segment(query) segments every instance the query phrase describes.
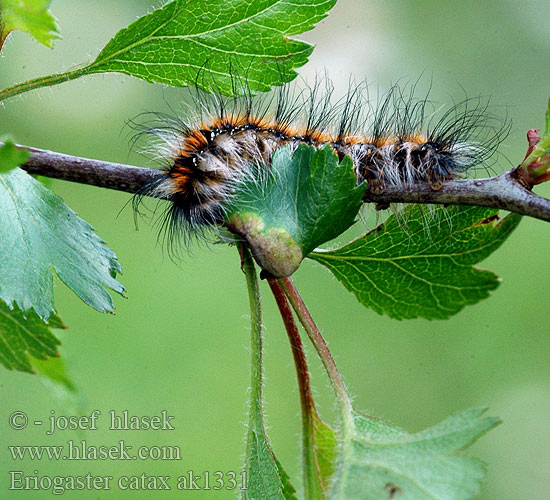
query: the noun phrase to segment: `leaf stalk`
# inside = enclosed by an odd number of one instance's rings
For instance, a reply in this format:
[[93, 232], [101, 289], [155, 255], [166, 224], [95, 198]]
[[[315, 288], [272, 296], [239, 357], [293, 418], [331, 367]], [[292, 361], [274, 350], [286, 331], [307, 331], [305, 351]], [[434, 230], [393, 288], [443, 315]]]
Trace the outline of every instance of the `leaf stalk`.
[[75, 79], [90, 73], [93, 63], [90, 64], [81, 65], [68, 71], [40, 77], [8, 87], [0, 91], [0, 101], [2, 101], [26, 92], [44, 87], [52, 86]]
[[316, 325], [300, 295], [290, 278], [282, 278], [277, 281], [284, 291], [301, 324], [308, 335], [322, 362], [328, 375], [341, 411], [341, 416], [343, 420], [347, 420], [351, 413], [352, 405], [347, 390], [330, 351], [320, 331]]
[[[317, 413], [311, 390], [310, 379], [307, 362], [300, 335], [285, 293], [278, 281], [273, 278], [268, 278], [268, 282], [276, 301], [287, 332], [295, 364], [301, 405], [302, 423], [302, 438], [303, 466], [305, 497], [309, 499], [315, 498], [316, 485], [321, 474], [315, 453], [311, 453], [315, 446], [314, 427], [314, 417]], [[311, 473], [312, 471], [317, 471], [316, 478]]]

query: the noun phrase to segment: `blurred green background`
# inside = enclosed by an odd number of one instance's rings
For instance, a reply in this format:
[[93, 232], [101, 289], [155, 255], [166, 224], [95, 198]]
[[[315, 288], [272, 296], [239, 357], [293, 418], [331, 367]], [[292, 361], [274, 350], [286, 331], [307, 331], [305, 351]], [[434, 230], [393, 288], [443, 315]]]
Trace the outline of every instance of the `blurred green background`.
[[[23, 410], [36, 420], [73, 411], [35, 376], [0, 370], [0, 499], [48, 498], [51, 493], [7, 492], [9, 470], [42, 475], [111, 474], [183, 475], [188, 471], [239, 471], [243, 456], [249, 367], [249, 333], [246, 290], [236, 250], [228, 247], [196, 248], [177, 265], [157, 245], [156, 230], [142, 220], [136, 232], [127, 194], [55, 181], [51, 188], [94, 227], [121, 260], [128, 300], [116, 296], [116, 315], [103, 315], [87, 308], [59, 281], [55, 289], [58, 311], [70, 329], [63, 333], [61, 353], [79, 390], [80, 412], [126, 410], [135, 415], [153, 415], [165, 410], [175, 418], [176, 431], [122, 432], [103, 430], [78, 434], [69, 430], [47, 437], [43, 428], [31, 428], [18, 432], [7, 428], [7, 417], [13, 410]], [[548, 263], [550, 225], [526, 218], [504, 246], [482, 264], [502, 277], [502, 284], [488, 300], [468, 308], [449, 321], [394, 321], [365, 309], [321, 267], [306, 261], [294, 279], [324, 333], [359, 408], [414, 431], [432, 425], [457, 410], [485, 405], [505, 422], [480, 440], [470, 451], [490, 464], [481, 498], [499, 500], [543, 500], [550, 497], [550, 328]], [[414, 81], [423, 73], [422, 87], [433, 81], [432, 98], [444, 103], [467, 96], [489, 95], [497, 113], [513, 120], [512, 132], [500, 149], [503, 155], [494, 170], [502, 171], [521, 161], [526, 149], [525, 130], [543, 125], [543, 116], [550, 91], [550, 32], [547, 27], [550, 5], [546, 0], [525, 2], [488, 0], [480, 2], [340, 0], [328, 18], [303, 38], [317, 45], [309, 64], [299, 70], [305, 78], [325, 69], [342, 93], [350, 75], [384, 91], [395, 81]], [[128, 153], [130, 132], [124, 122], [143, 111], [169, 111], [167, 103], [176, 103], [185, 91], [154, 86], [128, 77], [112, 74], [85, 78], [13, 99], [0, 108], [0, 133], [11, 132], [19, 143], [100, 159], [149, 165], [145, 158]], [[55, 0], [51, 3], [63, 36], [52, 52], [19, 32], [9, 37], [0, 60], [0, 86], [61, 70], [95, 56], [113, 34], [159, 3], [150, 1]], [[296, 485], [299, 481], [299, 407], [293, 365], [284, 330], [264, 283], [267, 419], [274, 448]], [[13, 462], [7, 455], [8, 444], [57, 444], [85, 438], [92, 444], [116, 444], [121, 438], [131, 445], [181, 445], [181, 462]], [[66, 493], [70, 499], [234, 498], [234, 492], [121, 492], [116, 488], [108, 492]], [[330, 420], [335, 416], [327, 382], [314, 356], [310, 356], [315, 387], [322, 413]], [[550, 197], [549, 185], [536, 190]]]

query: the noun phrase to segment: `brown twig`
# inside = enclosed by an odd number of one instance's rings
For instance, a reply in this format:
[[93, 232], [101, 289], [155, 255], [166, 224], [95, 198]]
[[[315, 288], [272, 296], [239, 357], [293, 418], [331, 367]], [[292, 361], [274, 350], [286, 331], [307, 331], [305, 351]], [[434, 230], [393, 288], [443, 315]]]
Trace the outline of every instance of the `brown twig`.
[[485, 206], [509, 211], [543, 220], [550, 221], [550, 200], [537, 195], [522, 185], [516, 177], [516, 169], [512, 169], [494, 177], [489, 178], [446, 181], [440, 190], [433, 190], [428, 183], [419, 183], [409, 186], [389, 187], [381, 194], [366, 193], [364, 201], [384, 204], [393, 203], [412, 203]]
[[55, 152], [22, 146], [17, 146], [28, 150], [33, 154], [30, 158], [21, 168], [32, 174], [117, 190], [132, 193], [136, 193], [159, 174], [159, 170], [145, 168], [78, 157]]
[[[418, 183], [410, 186], [388, 187], [382, 194], [366, 193], [364, 201], [384, 205], [392, 203], [446, 204], [483, 206], [507, 210], [550, 222], [550, 200], [537, 195], [522, 185], [516, 177], [516, 168], [493, 177], [481, 179], [455, 180], [445, 182], [440, 190], [433, 190], [428, 183]], [[159, 174], [158, 170], [82, 158], [23, 146], [18, 146], [31, 151], [32, 157], [21, 167], [29, 173], [128, 192], [136, 193]]]

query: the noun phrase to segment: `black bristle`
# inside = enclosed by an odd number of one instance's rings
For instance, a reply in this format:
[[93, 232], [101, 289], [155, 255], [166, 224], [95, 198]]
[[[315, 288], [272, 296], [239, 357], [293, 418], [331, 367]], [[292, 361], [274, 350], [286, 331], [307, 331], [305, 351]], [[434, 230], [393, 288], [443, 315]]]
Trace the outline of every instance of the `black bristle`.
[[[169, 145], [170, 153], [162, 156], [163, 173], [134, 197], [134, 207], [137, 214], [144, 195], [168, 201], [167, 208], [160, 224], [172, 254], [179, 240], [187, 241], [194, 235], [203, 236], [211, 228], [223, 222], [224, 205], [236, 186], [246, 164], [254, 164], [257, 172], [268, 168], [274, 145], [295, 148], [301, 143], [319, 147], [325, 144], [318, 137], [326, 137], [341, 161], [345, 155], [351, 156], [359, 182], [366, 180], [372, 190], [383, 190], [385, 186], [425, 182], [435, 185], [464, 174], [468, 170], [487, 163], [509, 130], [509, 124], [492, 116], [487, 98], [465, 99], [441, 113], [427, 95], [415, 98], [416, 84], [404, 87], [394, 86], [373, 104], [366, 99], [367, 85], [350, 83], [345, 97], [333, 103], [334, 88], [327, 78], [317, 78], [312, 86], [302, 91], [288, 84], [269, 94], [254, 96], [241, 76], [235, 84], [239, 91], [237, 97], [228, 98], [215, 93], [216, 85], [212, 85], [213, 94], [195, 90], [189, 109], [195, 109], [196, 123], [202, 124], [199, 130], [205, 140], [201, 145], [190, 149], [188, 140], [196, 131], [192, 123], [161, 113], [139, 115], [149, 121], [143, 126], [134, 120], [129, 124], [137, 130], [133, 143], [147, 135], [154, 135]], [[190, 182], [180, 182], [189, 192], [173, 192], [179, 169], [184, 168]], [[208, 127], [208, 123], [218, 123], [218, 128]], [[288, 130], [298, 131], [292, 136]]]

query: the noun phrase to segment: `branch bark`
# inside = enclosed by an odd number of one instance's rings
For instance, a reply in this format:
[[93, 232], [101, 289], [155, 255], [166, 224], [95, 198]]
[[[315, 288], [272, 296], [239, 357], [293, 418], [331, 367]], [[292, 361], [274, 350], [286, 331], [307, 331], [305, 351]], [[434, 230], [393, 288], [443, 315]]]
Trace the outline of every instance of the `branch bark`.
[[363, 201], [384, 204], [393, 203], [453, 204], [458, 205], [470, 205], [490, 207], [506, 210], [550, 222], [550, 200], [537, 195], [525, 187], [517, 180], [516, 169], [512, 169], [496, 176], [488, 178], [446, 181], [440, 190], [433, 190], [428, 183], [420, 183], [399, 188], [389, 187], [382, 194], [366, 193]]
[[[522, 185], [516, 177], [516, 169], [512, 169], [494, 177], [481, 179], [455, 180], [445, 182], [441, 190], [433, 190], [428, 183], [418, 183], [410, 186], [388, 187], [382, 194], [366, 193], [364, 201], [385, 205], [393, 203], [446, 204], [486, 206], [510, 211], [550, 222], [550, 200], [537, 195]], [[23, 146], [18, 146], [31, 151], [32, 157], [21, 167], [29, 173], [132, 193], [136, 193], [159, 174], [159, 170], [138, 167], [89, 159]]]
[[21, 168], [32, 174], [111, 189], [132, 193], [136, 193], [159, 174], [159, 170], [145, 168], [78, 157], [50, 151], [23, 146], [17, 146], [28, 150], [33, 154], [30, 158]]

